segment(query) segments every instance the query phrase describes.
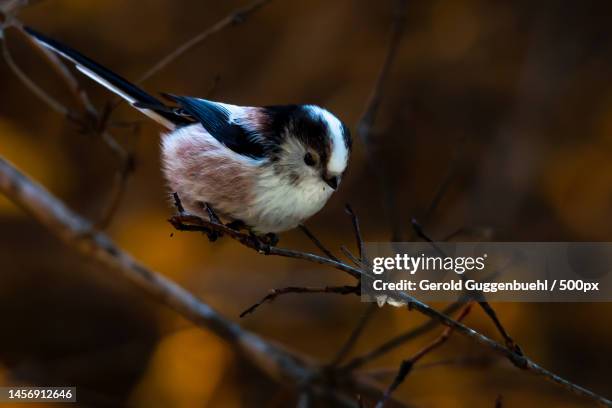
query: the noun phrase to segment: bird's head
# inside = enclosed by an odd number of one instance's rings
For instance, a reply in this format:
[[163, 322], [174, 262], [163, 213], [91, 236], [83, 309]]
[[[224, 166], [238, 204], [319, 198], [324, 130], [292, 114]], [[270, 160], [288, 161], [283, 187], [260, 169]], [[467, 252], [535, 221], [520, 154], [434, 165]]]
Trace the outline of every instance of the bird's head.
[[315, 105], [292, 105], [268, 107], [264, 108], [270, 120], [267, 131], [277, 136], [277, 144], [270, 156], [271, 162], [277, 174], [288, 179], [291, 183], [300, 184], [305, 182], [311, 185], [318, 185], [322, 188], [336, 190], [346, 169], [351, 150], [351, 136], [349, 130], [338, 118], [328, 111]]

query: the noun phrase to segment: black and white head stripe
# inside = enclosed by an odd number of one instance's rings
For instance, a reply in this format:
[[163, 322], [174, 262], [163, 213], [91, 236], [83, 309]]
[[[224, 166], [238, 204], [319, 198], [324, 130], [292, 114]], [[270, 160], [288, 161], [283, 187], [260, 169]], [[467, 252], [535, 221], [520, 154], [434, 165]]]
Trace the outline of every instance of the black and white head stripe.
[[346, 168], [350, 154], [351, 144], [350, 134], [342, 122], [335, 116], [328, 111], [320, 107], [313, 105], [306, 105], [305, 107], [314, 118], [318, 118], [321, 122], [325, 124], [328, 139], [330, 143], [329, 156], [327, 162], [327, 172], [330, 174], [341, 174]]
[[328, 111], [316, 105], [282, 105], [278, 106], [266, 106], [263, 111], [268, 118], [268, 131], [278, 138], [277, 142], [282, 144], [282, 139], [290, 135], [300, 140], [303, 144], [312, 148], [318, 153], [323, 163], [327, 163], [327, 172], [331, 174], [341, 174], [346, 168], [352, 145], [350, 133], [347, 128], [341, 121]]

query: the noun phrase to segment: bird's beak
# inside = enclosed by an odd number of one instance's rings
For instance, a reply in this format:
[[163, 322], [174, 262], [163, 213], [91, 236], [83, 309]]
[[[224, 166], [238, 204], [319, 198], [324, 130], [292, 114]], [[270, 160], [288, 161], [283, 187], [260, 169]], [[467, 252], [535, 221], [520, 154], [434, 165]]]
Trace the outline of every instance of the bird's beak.
[[336, 190], [338, 186], [339, 180], [340, 179], [336, 176], [332, 176], [330, 177], [324, 176], [323, 179], [333, 190]]

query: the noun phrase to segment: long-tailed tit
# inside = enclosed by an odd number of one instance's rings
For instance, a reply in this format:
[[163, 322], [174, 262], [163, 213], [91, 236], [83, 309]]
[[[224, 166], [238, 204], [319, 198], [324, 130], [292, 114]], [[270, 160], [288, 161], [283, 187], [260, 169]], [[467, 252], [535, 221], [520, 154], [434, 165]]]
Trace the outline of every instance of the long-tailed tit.
[[347, 127], [335, 116], [323, 108], [313, 105], [289, 105], [258, 107], [239, 106], [191, 97], [163, 94], [173, 105], [168, 106], [131, 83], [76, 51], [29, 28], [24, 28], [37, 42], [74, 63], [78, 70], [126, 100], [134, 107], [169, 130], [162, 135], [161, 150], [164, 174], [172, 192], [177, 192], [185, 208], [192, 213], [202, 214], [204, 203], [210, 204], [220, 215], [229, 220], [241, 221], [257, 233], [277, 233], [293, 228], [319, 211], [337, 188], [348, 163], [351, 150], [351, 138]]

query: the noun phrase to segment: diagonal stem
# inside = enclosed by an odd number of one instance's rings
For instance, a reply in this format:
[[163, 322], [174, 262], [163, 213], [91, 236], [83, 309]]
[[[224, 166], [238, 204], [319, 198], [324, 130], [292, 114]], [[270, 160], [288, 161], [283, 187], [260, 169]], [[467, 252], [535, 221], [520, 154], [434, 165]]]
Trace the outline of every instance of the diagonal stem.
[[259, 301], [243, 311], [240, 315], [241, 318], [252, 313], [263, 304], [275, 300], [277, 297], [288, 294], [302, 294], [309, 293], [307, 294], [322, 293], [331, 293], [344, 295], [349, 294], [357, 294], [359, 289], [354, 286], [327, 286], [318, 288], [304, 287], [291, 286], [289, 287], [274, 289]]
[[377, 303], [370, 303], [366, 308], [362, 314], [357, 324], [346, 341], [329, 364], [331, 368], [338, 366], [350, 352], [354, 347], [357, 342], [361, 336], [368, 322], [369, 322], [377, 308]]
[[[383, 395], [380, 401], [377, 403], [376, 408], [383, 408], [393, 392], [402, 384], [405, 379], [411, 372], [415, 364], [425, 356], [441, 346], [449, 339], [453, 331], [453, 327], [447, 327], [439, 336], [412, 356], [402, 362], [395, 378]], [[460, 323], [469, 313], [471, 308], [471, 303], [468, 303], [463, 310], [457, 319]]]

